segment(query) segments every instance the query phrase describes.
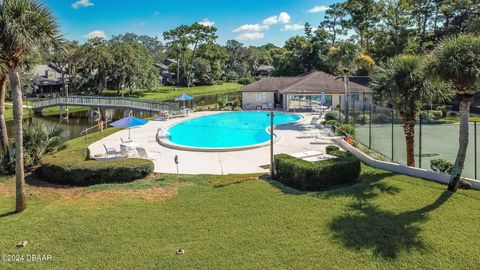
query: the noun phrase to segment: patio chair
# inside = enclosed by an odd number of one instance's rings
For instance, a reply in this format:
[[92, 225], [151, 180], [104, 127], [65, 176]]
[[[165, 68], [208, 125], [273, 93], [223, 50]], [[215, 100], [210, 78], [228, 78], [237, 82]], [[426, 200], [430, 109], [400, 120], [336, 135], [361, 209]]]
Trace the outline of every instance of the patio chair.
[[267, 105], [267, 109], [270, 110], [274, 109], [273, 108], [273, 104], [272, 103], [268, 103]]
[[261, 109], [264, 110], [268, 110], [268, 106], [265, 102], [264, 105], [263, 103]]
[[129, 157], [129, 153], [128, 149], [125, 145], [121, 145], [120, 148], [120, 155], [125, 158], [128, 158]]
[[256, 111], [261, 110], [262, 110], [262, 105], [256, 105], [255, 110], [258, 110]]
[[146, 149], [142, 147], [137, 147], [137, 151], [139, 158], [152, 160], [152, 159], [147, 153]]
[[118, 157], [117, 156], [117, 151], [113, 148], [108, 148], [104, 143], [103, 145], [104, 147], [106, 152], [105, 155], [106, 159], [107, 158], [110, 156]]

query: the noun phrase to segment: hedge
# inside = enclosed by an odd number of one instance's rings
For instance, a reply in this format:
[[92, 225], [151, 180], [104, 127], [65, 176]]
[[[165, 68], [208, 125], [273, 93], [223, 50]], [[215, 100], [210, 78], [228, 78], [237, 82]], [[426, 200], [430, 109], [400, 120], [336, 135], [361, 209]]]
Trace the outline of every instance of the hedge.
[[359, 177], [361, 170], [361, 165], [359, 160], [348, 153], [343, 152], [337, 149], [329, 149], [330, 154], [337, 156], [338, 158], [311, 163], [285, 154], [280, 154], [275, 156], [276, 175], [276, 180], [288, 186], [304, 191], [317, 191], [340, 185], [355, 183]]
[[104, 183], [108, 183], [127, 182], [143, 178], [152, 173], [154, 169], [154, 165], [151, 160], [135, 159], [126, 159], [102, 161], [88, 160], [87, 157], [89, 156], [85, 148], [85, 144], [82, 138], [77, 138], [67, 143], [67, 148], [42, 160], [41, 171], [43, 178], [47, 181], [60, 184], [78, 186], [85, 186]]

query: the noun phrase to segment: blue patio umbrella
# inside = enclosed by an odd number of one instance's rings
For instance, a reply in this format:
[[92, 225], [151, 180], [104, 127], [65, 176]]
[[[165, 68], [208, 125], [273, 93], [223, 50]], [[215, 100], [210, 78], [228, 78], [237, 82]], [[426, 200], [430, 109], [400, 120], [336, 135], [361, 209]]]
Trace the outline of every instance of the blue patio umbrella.
[[185, 101], [189, 101], [193, 100], [193, 97], [188, 95], [184, 93], [183, 94], [179, 96], [176, 99], [175, 97], [175, 101], [183, 101], [183, 105], [185, 106]]
[[128, 139], [130, 140], [130, 133], [131, 127], [141, 126], [146, 124], [149, 121], [131, 116], [129, 116], [124, 118], [123, 118], [112, 123], [111, 122], [111, 126], [118, 127], [128, 127], [129, 131], [129, 135]]

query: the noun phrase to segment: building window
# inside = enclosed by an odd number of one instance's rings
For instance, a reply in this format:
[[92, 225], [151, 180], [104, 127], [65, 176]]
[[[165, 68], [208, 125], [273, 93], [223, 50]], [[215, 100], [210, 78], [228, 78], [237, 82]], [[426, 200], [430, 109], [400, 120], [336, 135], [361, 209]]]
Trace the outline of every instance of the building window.
[[257, 93], [256, 96], [256, 101], [259, 102], [266, 102], [267, 99], [266, 94], [267, 93], [263, 92], [261, 93]]

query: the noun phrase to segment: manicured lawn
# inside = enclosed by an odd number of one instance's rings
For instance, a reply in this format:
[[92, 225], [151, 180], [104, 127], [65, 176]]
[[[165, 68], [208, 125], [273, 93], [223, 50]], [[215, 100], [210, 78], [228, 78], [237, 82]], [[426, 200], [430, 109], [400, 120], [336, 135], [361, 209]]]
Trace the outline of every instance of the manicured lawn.
[[[184, 87], [166, 86], [159, 87], [158, 89], [152, 90], [134, 90], [131, 96], [137, 98], [145, 99], [150, 100], [171, 100], [183, 93], [193, 96], [197, 96], [213, 94], [229, 93], [234, 92], [239, 90], [243, 85], [235, 83], [225, 83], [221, 85], [203, 86], [192, 87], [188, 88]], [[110, 96], [121, 96], [121, 93], [117, 93], [117, 90], [104, 90], [101, 95]], [[127, 92], [125, 95], [126, 96], [130, 95]]]
[[[50, 107], [42, 110], [42, 115], [47, 116], [52, 116], [59, 115], [60, 113], [60, 107]], [[68, 109], [70, 113], [78, 112], [82, 111], [86, 111], [90, 109], [91, 108], [86, 107], [70, 106], [68, 106]]]
[[[480, 193], [476, 191], [461, 191], [453, 195], [444, 191], [444, 186], [404, 176], [396, 175], [364, 166], [360, 184], [317, 193], [301, 193], [276, 183], [261, 179], [258, 175], [200, 176], [163, 175], [127, 184], [100, 185], [87, 188], [60, 188], [44, 187], [31, 180], [28, 189], [28, 210], [21, 214], [11, 214], [14, 202], [14, 184], [11, 178], [0, 178], [0, 249], [2, 254], [37, 254], [52, 255], [53, 261], [33, 263], [14, 263], [0, 262], [0, 268], [34, 269], [69, 268], [94, 269], [101, 267], [132, 269], [263, 269], [421, 269], [472, 269], [480, 266], [480, 238], [478, 234], [478, 222], [480, 218]], [[26, 239], [30, 242], [25, 248], [17, 249], [14, 244]], [[185, 248], [185, 255], [175, 255], [176, 248]]]
[[[10, 121], [13, 120], [13, 106], [10, 104], [6, 104], [5, 109], [5, 119], [6, 121]], [[30, 110], [25, 108], [23, 111], [23, 113], [25, 117], [31, 115], [33, 115], [33, 111]]]
[[[460, 123], [459, 116], [450, 116], [448, 117], [442, 119], [441, 118], [442, 122], [449, 123]], [[470, 114], [469, 117], [469, 121], [473, 121], [480, 122], [480, 115], [472, 114]]]

